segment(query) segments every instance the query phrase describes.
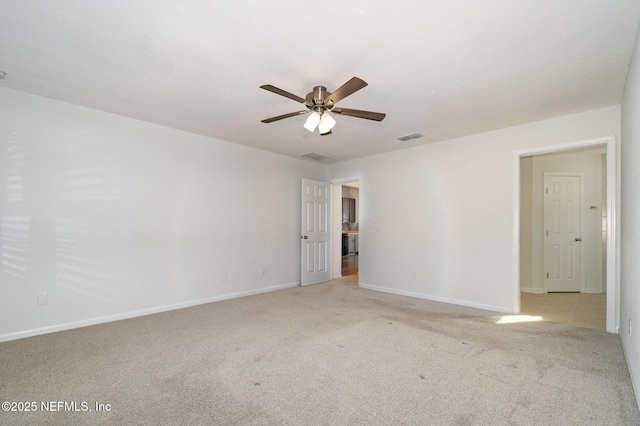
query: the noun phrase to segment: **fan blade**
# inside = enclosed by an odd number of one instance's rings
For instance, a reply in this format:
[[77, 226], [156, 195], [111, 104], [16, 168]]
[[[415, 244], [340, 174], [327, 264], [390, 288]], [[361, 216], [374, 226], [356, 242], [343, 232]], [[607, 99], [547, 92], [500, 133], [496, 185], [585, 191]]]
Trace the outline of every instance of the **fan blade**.
[[356, 77], [354, 77], [330, 94], [328, 98], [325, 100], [325, 104], [329, 106], [334, 104], [357, 91], [367, 86], [366, 82]]
[[306, 100], [300, 97], [289, 92], [283, 90], [271, 85], [261, 85], [260, 88], [280, 95], [301, 103], [305, 103]]
[[304, 114], [309, 112], [309, 110], [302, 110], [304, 111], [299, 111], [282, 115], [262, 120], [260, 121], [264, 123], [269, 123], [283, 119], [300, 115]]
[[343, 115], [355, 117], [377, 121], [381, 121], [385, 118], [386, 114], [382, 113], [367, 111], [353, 109], [341, 108], [333, 108], [331, 112]]

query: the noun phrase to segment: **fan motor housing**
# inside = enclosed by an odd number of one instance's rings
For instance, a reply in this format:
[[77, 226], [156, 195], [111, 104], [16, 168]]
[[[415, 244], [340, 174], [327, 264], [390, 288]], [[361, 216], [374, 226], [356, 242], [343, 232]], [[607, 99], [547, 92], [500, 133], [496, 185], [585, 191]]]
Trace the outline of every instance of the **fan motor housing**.
[[325, 106], [325, 100], [331, 93], [326, 90], [326, 87], [322, 86], [315, 86], [312, 92], [308, 93], [306, 96], [306, 100], [310, 109], [313, 109], [314, 107]]

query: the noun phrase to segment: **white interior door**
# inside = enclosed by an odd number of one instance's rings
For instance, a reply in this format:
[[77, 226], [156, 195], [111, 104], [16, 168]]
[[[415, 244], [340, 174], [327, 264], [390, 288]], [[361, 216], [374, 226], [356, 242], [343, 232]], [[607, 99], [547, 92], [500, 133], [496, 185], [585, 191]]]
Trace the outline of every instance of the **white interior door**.
[[581, 248], [582, 240], [582, 200], [581, 177], [576, 175], [545, 173], [544, 178], [544, 227], [545, 231], [544, 240], [544, 262], [545, 268], [544, 287], [547, 292], [580, 292], [582, 288], [582, 252]]
[[307, 285], [330, 281], [330, 187], [329, 183], [305, 179], [302, 179], [302, 215], [301, 246], [302, 272], [301, 285]]

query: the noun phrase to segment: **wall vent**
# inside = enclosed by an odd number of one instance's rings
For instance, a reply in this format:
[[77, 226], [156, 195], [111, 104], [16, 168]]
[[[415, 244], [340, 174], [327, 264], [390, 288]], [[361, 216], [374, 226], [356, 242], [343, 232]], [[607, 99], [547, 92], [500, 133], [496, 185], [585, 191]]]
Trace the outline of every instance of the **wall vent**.
[[313, 160], [318, 161], [324, 160], [330, 158], [329, 156], [323, 154], [312, 152], [308, 152], [310, 153], [306, 153], [299, 156], [301, 157], [308, 158]]
[[405, 141], [411, 140], [414, 139], [418, 139], [424, 137], [424, 135], [420, 133], [416, 133], [408, 135], [398, 137], [398, 140]]

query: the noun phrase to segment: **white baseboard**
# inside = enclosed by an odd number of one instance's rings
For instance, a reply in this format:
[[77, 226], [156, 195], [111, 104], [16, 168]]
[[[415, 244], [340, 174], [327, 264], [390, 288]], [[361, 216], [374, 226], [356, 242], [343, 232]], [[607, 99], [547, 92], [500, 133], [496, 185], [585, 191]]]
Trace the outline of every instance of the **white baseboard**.
[[546, 292], [544, 289], [540, 288], [535, 288], [521, 287], [520, 290], [521, 292], [530, 293], [541, 294]]
[[621, 344], [625, 358], [631, 380], [632, 386], [634, 390], [636, 398], [637, 403], [640, 407], [640, 370], [638, 367], [639, 363], [635, 361], [638, 359], [637, 354], [634, 353], [633, 346], [631, 342], [625, 336], [621, 336]]
[[62, 331], [121, 320], [185, 308], [225, 300], [275, 291], [298, 286], [300, 282], [290, 283], [277, 285], [259, 289], [240, 292], [189, 301], [122, 313], [72, 322], [42, 327], [0, 335], [0, 342], [15, 340], [28, 337]]
[[469, 307], [502, 313], [513, 314], [512, 310], [503, 307], [481, 304], [464, 300], [446, 298], [420, 293], [406, 291], [360, 283], [359, 287], [372, 290], [383, 292], [418, 298], [457, 305]]
[[[538, 288], [534, 288], [522, 287], [520, 288], [521, 292], [529, 293], [533, 293], [540, 294], [547, 293], [544, 289]], [[598, 289], [584, 289], [586, 290], [582, 293], [597, 294], [602, 294], [603, 292], [602, 290]]]

